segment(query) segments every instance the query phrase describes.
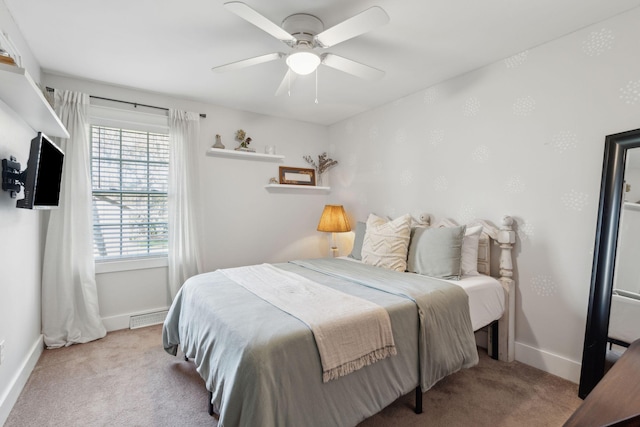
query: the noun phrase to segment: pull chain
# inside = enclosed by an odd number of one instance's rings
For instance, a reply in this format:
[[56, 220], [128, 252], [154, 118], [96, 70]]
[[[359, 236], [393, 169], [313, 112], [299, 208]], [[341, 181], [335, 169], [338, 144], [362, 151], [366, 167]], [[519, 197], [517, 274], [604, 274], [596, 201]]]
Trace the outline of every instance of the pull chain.
[[318, 68], [316, 68], [315, 73], [315, 104], [318, 104]]

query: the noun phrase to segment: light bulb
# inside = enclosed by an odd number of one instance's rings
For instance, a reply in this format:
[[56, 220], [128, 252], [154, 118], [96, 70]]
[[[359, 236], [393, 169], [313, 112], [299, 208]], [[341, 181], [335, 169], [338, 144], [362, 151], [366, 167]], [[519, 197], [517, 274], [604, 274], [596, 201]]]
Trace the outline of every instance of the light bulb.
[[287, 57], [286, 62], [292, 71], [299, 75], [307, 75], [315, 71], [318, 66], [321, 62], [320, 58], [317, 54], [307, 51], [305, 51], [292, 53]]

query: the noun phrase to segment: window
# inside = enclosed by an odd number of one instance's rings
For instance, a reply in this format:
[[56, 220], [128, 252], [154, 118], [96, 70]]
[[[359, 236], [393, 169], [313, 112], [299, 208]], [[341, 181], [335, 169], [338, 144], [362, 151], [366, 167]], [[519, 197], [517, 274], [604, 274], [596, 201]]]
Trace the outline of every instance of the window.
[[91, 132], [94, 253], [95, 260], [105, 260], [166, 255], [168, 250], [168, 231], [167, 196], [169, 157], [169, 138], [167, 134], [92, 125]]

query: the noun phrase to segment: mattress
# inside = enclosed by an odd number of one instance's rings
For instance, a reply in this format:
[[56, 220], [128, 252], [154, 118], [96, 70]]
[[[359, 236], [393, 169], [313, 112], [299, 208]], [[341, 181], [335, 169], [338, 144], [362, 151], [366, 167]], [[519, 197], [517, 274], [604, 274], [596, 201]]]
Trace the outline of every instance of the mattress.
[[445, 280], [448, 282], [463, 288], [469, 297], [470, 316], [474, 331], [475, 331], [499, 319], [505, 311], [505, 293], [503, 288], [499, 281], [491, 276], [483, 275], [476, 275], [474, 276], [464, 276], [459, 280]]

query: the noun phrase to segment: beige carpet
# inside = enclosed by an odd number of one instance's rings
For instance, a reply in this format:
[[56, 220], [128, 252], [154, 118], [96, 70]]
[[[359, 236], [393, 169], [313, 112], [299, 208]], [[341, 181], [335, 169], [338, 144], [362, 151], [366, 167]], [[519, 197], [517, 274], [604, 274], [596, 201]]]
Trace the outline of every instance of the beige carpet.
[[[5, 427], [48, 426], [216, 426], [216, 420], [207, 414], [207, 392], [192, 363], [165, 353], [161, 346], [161, 325], [141, 329], [117, 331], [98, 341], [56, 350], [45, 350], [6, 422]], [[424, 414], [413, 414], [413, 393], [399, 399], [381, 412], [361, 423], [359, 427], [396, 426], [561, 426], [582, 401], [577, 396], [577, 385], [517, 362], [505, 363], [492, 360], [481, 350], [480, 365], [449, 376], [423, 395]]]

